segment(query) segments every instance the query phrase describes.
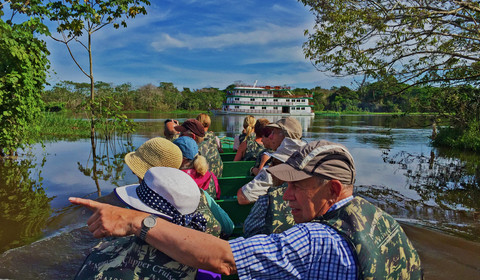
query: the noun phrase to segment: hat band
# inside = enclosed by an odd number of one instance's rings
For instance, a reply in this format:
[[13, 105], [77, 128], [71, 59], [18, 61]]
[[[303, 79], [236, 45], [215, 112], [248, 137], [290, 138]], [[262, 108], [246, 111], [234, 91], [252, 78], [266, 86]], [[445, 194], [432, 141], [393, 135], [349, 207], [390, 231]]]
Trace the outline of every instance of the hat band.
[[206, 221], [203, 215], [195, 211], [195, 212], [191, 214], [183, 215], [168, 201], [164, 198], [148, 187], [148, 186], [143, 179], [140, 184], [136, 189], [136, 192], [140, 200], [146, 205], [151, 208], [155, 210], [163, 213], [172, 217], [171, 222], [178, 225], [190, 227], [197, 230], [204, 231], [206, 230]]

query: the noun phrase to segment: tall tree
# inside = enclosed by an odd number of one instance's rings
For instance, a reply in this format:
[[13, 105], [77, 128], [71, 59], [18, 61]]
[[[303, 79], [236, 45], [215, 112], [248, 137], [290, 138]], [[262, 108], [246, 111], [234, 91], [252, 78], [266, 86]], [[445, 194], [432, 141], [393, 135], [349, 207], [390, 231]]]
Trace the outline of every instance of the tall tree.
[[[64, 44], [67, 48], [72, 59], [85, 76], [89, 77], [90, 83], [90, 101], [89, 103], [91, 115], [91, 141], [93, 156], [94, 160], [96, 158], [95, 151], [96, 147], [95, 140], [95, 112], [104, 112], [101, 107], [101, 103], [95, 103], [95, 83], [93, 71], [92, 34], [111, 24], [117, 30], [120, 26], [127, 27], [126, 19], [130, 18], [134, 18], [139, 14], [146, 14], [146, 9], [144, 5], [150, 5], [150, 1], [146, 0], [63, 0], [61, 1], [51, 1], [46, 5], [49, 11], [47, 15], [50, 20], [58, 22], [57, 32], [61, 34], [61, 38], [51, 37], [55, 40]], [[87, 51], [89, 64], [87, 70], [81, 66], [69, 45], [72, 41], [78, 43]], [[125, 119], [124, 115], [120, 115], [118, 119]]]
[[[90, 82], [90, 98], [93, 103], [95, 92], [95, 83], [93, 71], [93, 53], [92, 42], [94, 33], [111, 24], [117, 30], [120, 26], [127, 27], [126, 19], [130, 18], [134, 18], [139, 14], [146, 14], [146, 10], [145, 6], [151, 3], [147, 0], [108, 0], [104, 1], [96, 0], [64, 0], [62, 1], [52, 1], [47, 4], [49, 12], [47, 16], [51, 21], [58, 22], [57, 32], [62, 36], [60, 37], [50, 36], [55, 40], [64, 44], [67, 48], [70, 55], [74, 62], [85, 76], [89, 78]], [[70, 46], [72, 42], [80, 44], [87, 53], [89, 63], [87, 68], [81, 65], [78, 61]]]
[[10, 16], [4, 21], [5, 14], [3, 9], [5, 3], [0, 3], [0, 51], [1, 55], [0, 64], [0, 155], [8, 154], [13, 155], [16, 149], [32, 142], [34, 140], [28, 136], [28, 131], [36, 126], [34, 121], [39, 117], [43, 103], [40, 98], [43, 88], [46, 83], [46, 72], [49, 67], [48, 52], [45, 42], [35, 36], [39, 33], [48, 34], [48, 30], [35, 16], [24, 22], [14, 23], [13, 16], [19, 13], [33, 15], [32, 11], [20, 1], [10, 1]]
[[310, 59], [319, 70], [332, 72], [339, 75], [363, 74], [367, 77], [380, 80], [389, 76], [395, 76], [399, 82], [410, 86], [421, 83], [440, 84], [480, 84], [480, 5], [478, 1], [454, 1], [438, 0], [434, 1], [416, 0], [395, 1], [379, 0], [301, 0], [316, 16], [316, 23], [313, 29], [304, 31], [309, 40], [304, 45], [305, 56]]

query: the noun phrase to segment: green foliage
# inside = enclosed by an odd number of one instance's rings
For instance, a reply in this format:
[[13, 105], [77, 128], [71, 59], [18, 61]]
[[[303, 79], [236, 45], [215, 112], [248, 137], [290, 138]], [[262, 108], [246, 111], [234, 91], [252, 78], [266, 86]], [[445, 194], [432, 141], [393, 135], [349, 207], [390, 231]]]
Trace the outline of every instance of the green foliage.
[[444, 127], [440, 128], [439, 132], [436, 137], [432, 141], [433, 145], [437, 146], [454, 148], [464, 150], [471, 150], [476, 152], [480, 152], [480, 122], [473, 122], [469, 123], [467, 128], [462, 129], [450, 127]]
[[[27, 131], [38, 129], [35, 122], [41, 111], [43, 103], [40, 97], [46, 80], [46, 72], [49, 67], [49, 62], [47, 58], [48, 52], [45, 42], [40, 40], [33, 35], [37, 32], [47, 33], [45, 26], [40, 23], [38, 19], [34, 18], [20, 24], [7, 23], [0, 17], [0, 52], [2, 55], [0, 62], [0, 155], [5, 153], [13, 154], [16, 149], [34, 141], [27, 135]], [[0, 16], [4, 15], [0, 9]]]
[[70, 140], [80, 138], [86, 138], [90, 136], [90, 122], [86, 120], [82, 119], [77, 119], [69, 117], [64, 114], [60, 113], [54, 113], [46, 112], [41, 114], [38, 120], [38, 125], [40, 128], [37, 138], [44, 140], [51, 140], [68, 139]]
[[479, 54], [480, 50], [480, 36], [478, 25], [480, 18], [480, 5], [478, 1], [425, 1], [421, 0], [401, 1], [375, 1], [371, 0], [361, 1], [337, 0], [300, 0], [316, 15], [316, 23], [314, 29], [304, 31], [309, 40], [303, 45], [305, 54], [321, 71], [330, 71], [338, 75], [356, 75], [363, 74], [375, 80], [383, 80], [391, 76], [396, 77], [400, 82], [437, 84], [446, 83], [478, 84], [480, 72]]

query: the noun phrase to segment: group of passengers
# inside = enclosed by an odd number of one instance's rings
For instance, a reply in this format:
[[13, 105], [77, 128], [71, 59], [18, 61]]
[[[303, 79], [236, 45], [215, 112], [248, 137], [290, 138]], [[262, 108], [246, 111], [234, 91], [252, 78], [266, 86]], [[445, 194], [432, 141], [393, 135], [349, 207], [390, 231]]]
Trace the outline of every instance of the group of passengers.
[[244, 121], [242, 134], [235, 138], [234, 147], [236, 151], [235, 160], [256, 161], [251, 173], [256, 176], [237, 191], [238, 204], [253, 204], [251, 211], [244, 223], [244, 237], [229, 239], [235, 226], [228, 215], [215, 201], [222, 194], [217, 178], [222, 176], [223, 164], [220, 155], [223, 151], [218, 137], [210, 130], [211, 120], [207, 114], [199, 114], [196, 119], [188, 119], [182, 123], [169, 119], [165, 121], [164, 136], [150, 139], [124, 158], [126, 164], [138, 178], [140, 183], [116, 188], [113, 193], [94, 201], [78, 198], [70, 198], [71, 202], [88, 208], [94, 212], [88, 221], [89, 230], [98, 238], [105, 237], [91, 252], [77, 274], [76, 279], [221, 279], [220, 274], [237, 274], [240, 279], [275, 279], [283, 277], [290, 279], [346, 279], [373, 278], [416, 279], [422, 277], [419, 257], [398, 223], [389, 215], [363, 199], [353, 196], [353, 184], [355, 180], [354, 160], [344, 145], [321, 140], [308, 143], [302, 140], [302, 127], [296, 118], [286, 117], [272, 123], [265, 119], [247, 116]]

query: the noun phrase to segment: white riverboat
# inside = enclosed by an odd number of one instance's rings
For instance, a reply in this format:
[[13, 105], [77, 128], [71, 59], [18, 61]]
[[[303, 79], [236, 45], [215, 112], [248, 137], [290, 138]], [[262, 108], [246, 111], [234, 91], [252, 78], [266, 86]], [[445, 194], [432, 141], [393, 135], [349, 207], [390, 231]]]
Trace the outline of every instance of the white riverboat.
[[313, 99], [312, 95], [307, 95], [297, 96], [291, 93], [290, 87], [280, 86], [255, 86], [237, 86], [232, 90], [228, 92], [226, 102], [223, 103], [221, 110], [215, 110], [214, 113], [219, 114], [235, 114], [244, 115], [248, 114], [255, 115], [277, 115], [288, 116], [292, 115], [305, 116], [313, 116]]

